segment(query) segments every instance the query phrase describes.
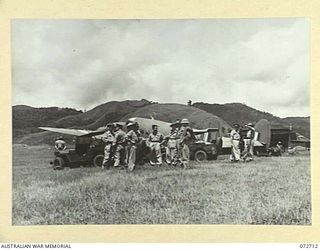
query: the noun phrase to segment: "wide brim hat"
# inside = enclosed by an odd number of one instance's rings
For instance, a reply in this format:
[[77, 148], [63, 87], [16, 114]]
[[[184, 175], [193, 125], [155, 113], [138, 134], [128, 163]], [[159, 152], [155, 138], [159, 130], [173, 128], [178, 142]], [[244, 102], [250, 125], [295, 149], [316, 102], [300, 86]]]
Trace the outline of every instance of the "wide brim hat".
[[180, 123], [183, 124], [189, 124], [190, 123], [188, 119], [184, 118], [185, 119], [182, 119]]

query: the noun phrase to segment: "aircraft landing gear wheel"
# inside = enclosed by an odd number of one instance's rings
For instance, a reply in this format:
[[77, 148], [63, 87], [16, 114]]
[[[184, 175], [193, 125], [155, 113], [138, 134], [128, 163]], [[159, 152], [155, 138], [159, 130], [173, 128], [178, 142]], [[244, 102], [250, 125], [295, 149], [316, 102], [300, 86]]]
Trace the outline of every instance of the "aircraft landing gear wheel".
[[93, 166], [96, 167], [100, 167], [101, 169], [104, 158], [104, 155], [100, 154], [98, 155], [96, 155], [93, 159]]
[[64, 159], [60, 157], [56, 157], [54, 161], [54, 170], [59, 170], [64, 169], [65, 165], [65, 163]]
[[194, 159], [198, 162], [202, 162], [208, 159], [206, 158], [208, 157], [206, 152], [202, 150], [197, 150], [194, 155]]

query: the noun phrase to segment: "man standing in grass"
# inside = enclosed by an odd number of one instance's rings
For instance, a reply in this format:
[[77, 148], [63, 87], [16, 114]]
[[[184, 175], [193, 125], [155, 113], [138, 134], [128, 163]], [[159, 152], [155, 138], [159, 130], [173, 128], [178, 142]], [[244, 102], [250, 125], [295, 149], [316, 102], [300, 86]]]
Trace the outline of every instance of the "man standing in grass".
[[240, 128], [239, 124], [234, 124], [233, 127], [232, 131], [230, 132], [231, 146], [231, 150], [230, 161], [233, 162], [238, 162], [240, 159], [240, 147], [239, 147], [241, 135], [240, 137]]
[[126, 135], [127, 147], [127, 152], [126, 161], [128, 164], [128, 169], [129, 171], [133, 171], [135, 166], [136, 160], [136, 145], [138, 142], [138, 137], [137, 132], [138, 126], [136, 123], [130, 122], [127, 125], [127, 127], [128, 131]]
[[114, 167], [123, 167], [127, 165], [126, 158], [126, 152], [125, 148], [126, 144], [126, 133], [122, 130], [123, 126], [121, 124], [117, 123], [115, 129], [115, 148], [114, 163]]
[[166, 160], [167, 164], [171, 165], [171, 164], [175, 165], [176, 164], [177, 152], [177, 138], [178, 128], [180, 121], [177, 123], [175, 122], [170, 125], [171, 129], [170, 134], [165, 137], [166, 143]]
[[181, 122], [181, 127], [178, 132], [179, 144], [179, 156], [181, 164], [183, 168], [187, 168], [188, 164], [190, 160], [190, 152], [189, 145], [193, 142], [194, 138], [193, 131], [189, 126], [189, 120], [187, 119], [182, 119]]
[[248, 124], [244, 126], [249, 129], [248, 130], [244, 139], [244, 149], [243, 156], [242, 158], [244, 162], [248, 161], [252, 161], [253, 160], [253, 156], [254, 140], [255, 131], [254, 127], [252, 123], [248, 123]]
[[105, 142], [104, 157], [104, 159], [102, 165], [102, 169], [107, 168], [111, 167], [110, 166], [113, 155], [112, 154], [113, 147], [115, 146], [115, 135], [113, 131], [114, 127], [114, 124], [110, 123], [106, 125], [106, 130], [102, 137], [102, 141]]
[[154, 130], [150, 134], [148, 138], [148, 143], [151, 150], [151, 155], [156, 158], [156, 162], [155, 163], [152, 158], [150, 161], [150, 164], [153, 165], [161, 166], [162, 162], [161, 146], [160, 146], [163, 140], [163, 136], [158, 130], [158, 125], [152, 125], [152, 130]]

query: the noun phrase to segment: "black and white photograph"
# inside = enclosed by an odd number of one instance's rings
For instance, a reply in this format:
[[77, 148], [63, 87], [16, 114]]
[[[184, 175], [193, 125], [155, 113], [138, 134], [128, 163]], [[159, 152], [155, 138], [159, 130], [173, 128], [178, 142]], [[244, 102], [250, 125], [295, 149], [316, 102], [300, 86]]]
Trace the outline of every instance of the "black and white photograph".
[[312, 225], [310, 131], [310, 21], [306, 18], [283, 18], [136, 19], [11, 19], [12, 156], [12, 225], [116, 225], [123, 224], [286, 225]]

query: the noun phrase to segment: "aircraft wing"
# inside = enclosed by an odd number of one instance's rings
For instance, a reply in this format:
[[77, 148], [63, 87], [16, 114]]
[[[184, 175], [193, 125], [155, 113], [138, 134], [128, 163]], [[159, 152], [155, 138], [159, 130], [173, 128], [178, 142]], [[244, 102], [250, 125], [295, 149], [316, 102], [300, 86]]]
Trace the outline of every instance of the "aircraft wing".
[[80, 137], [83, 136], [93, 136], [98, 137], [96, 136], [101, 135], [106, 131], [104, 130], [97, 130], [95, 131], [86, 131], [89, 133], [82, 135], [80, 135]]
[[44, 127], [38, 127], [43, 130], [44, 130], [58, 133], [71, 135], [78, 136], [82, 136], [90, 134], [90, 132], [94, 132], [93, 131], [83, 130], [79, 129], [74, 129], [60, 128]]

